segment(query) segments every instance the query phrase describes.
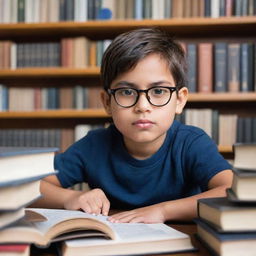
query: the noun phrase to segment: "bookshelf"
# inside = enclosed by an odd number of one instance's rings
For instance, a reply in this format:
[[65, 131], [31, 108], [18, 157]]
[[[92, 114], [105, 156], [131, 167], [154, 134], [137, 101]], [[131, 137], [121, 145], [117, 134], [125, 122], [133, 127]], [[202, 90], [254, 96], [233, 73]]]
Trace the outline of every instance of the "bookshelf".
[[[209, 18], [202, 17], [196, 18], [176, 18], [161, 20], [119, 20], [76, 22], [71, 21], [51, 23], [34, 23], [0, 24], [0, 40], [11, 40], [15, 42], [45, 41], [49, 40], [56, 41], [66, 37], [71, 37], [84, 36], [92, 40], [112, 39], [117, 35], [123, 32], [140, 27], [155, 26], [159, 27], [167, 31], [177, 39], [185, 42], [190, 40], [200, 42], [205, 40], [218, 41], [225, 40], [232, 41], [255, 40], [256, 30], [256, 16], [248, 17], [231, 17]], [[105, 113], [103, 109], [96, 109], [74, 110], [68, 109], [60, 110], [40, 110], [28, 112], [14, 112], [10, 111], [4, 112], [0, 112], [0, 129], [19, 128], [38, 128], [42, 127], [61, 128], [71, 128], [80, 123], [104, 123], [109, 121], [110, 119]], [[62, 82], [71, 84], [75, 81], [84, 84], [99, 84], [99, 67], [75, 68], [49, 67], [39, 68], [19, 68], [14, 70], [6, 69], [0, 69], [0, 84], [5, 84], [10, 87], [13, 84], [22, 84], [18, 86], [22, 86], [25, 84], [40, 83], [49, 84], [53, 82]], [[256, 101], [256, 92], [231, 93], [229, 92], [221, 93], [190, 93], [187, 108], [213, 108], [218, 109], [225, 113], [238, 113], [245, 116], [250, 115], [255, 117]], [[219, 150], [224, 154], [230, 154], [232, 151], [232, 147], [228, 146], [219, 145]]]

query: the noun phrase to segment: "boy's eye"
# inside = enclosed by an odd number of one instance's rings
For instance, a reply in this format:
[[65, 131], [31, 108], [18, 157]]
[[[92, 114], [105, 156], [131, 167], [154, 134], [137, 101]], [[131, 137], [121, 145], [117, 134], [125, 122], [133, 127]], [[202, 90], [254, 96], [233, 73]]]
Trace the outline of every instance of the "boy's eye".
[[152, 92], [153, 95], [156, 95], [160, 96], [165, 94], [169, 91], [167, 89], [163, 88], [153, 88], [151, 92]]
[[133, 96], [135, 93], [133, 89], [123, 89], [119, 91], [119, 94], [122, 96]]

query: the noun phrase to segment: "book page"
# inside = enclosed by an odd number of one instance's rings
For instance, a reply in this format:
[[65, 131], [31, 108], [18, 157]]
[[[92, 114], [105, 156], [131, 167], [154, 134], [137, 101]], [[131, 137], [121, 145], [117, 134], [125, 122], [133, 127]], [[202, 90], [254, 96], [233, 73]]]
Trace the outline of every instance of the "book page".
[[50, 228], [63, 221], [72, 219], [83, 218], [93, 219], [99, 221], [106, 223], [107, 223], [106, 218], [106, 216], [97, 216], [80, 211], [74, 210], [75, 211], [70, 210], [54, 209], [49, 209], [33, 208], [29, 208], [25, 210], [28, 211], [32, 211], [44, 216], [47, 219], [44, 221], [36, 221], [31, 224], [42, 233], [44, 234], [48, 232]]
[[76, 247], [80, 247], [96, 245], [110, 244], [121, 243], [119, 242], [127, 243], [145, 241], [150, 241], [179, 239], [183, 239], [188, 237], [188, 235], [181, 232], [161, 223], [157, 224], [131, 223], [111, 223], [110, 226], [114, 229], [118, 236], [117, 240], [110, 240], [98, 237], [98, 238], [77, 239], [66, 241], [67, 246]]

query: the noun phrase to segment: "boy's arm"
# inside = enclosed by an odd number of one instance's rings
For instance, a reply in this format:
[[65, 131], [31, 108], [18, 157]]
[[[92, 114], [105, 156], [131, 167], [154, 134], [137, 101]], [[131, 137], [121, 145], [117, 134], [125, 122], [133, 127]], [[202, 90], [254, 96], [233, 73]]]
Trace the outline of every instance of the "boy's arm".
[[55, 175], [51, 175], [41, 180], [40, 187], [41, 194], [43, 195], [42, 198], [41, 198], [31, 205], [31, 207], [53, 208], [65, 208], [64, 206], [66, 201], [73, 196], [81, 194], [81, 191], [76, 191], [69, 189], [63, 188], [60, 183], [58, 179]]
[[44, 196], [29, 207], [54, 208], [62, 208], [72, 210], [78, 210], [82, 209], [84, 211], [89, 213], [100, 214], [108, 215], [110, 204], [107, 198], [104, 193], [101, 189], [94, 189], [88, 192], [80, 191], [76, 191], [71, 189], [63, 188], [60, 183], [58, 179], [55, 175], [47, 177], [41, 181], [40, 188], [41, 194]]
[[197, 201], [199, 198], [214, 197], [221, 197], [226, 196], [226, 189], [231, 186], [232, 182], [233, 175], [231, 170], [225, 170], [212, 177], [208, 184], [208, 191], [189, 197], [172, 201], [168, 201], [150, 206], [136, 209], [133, 210], [112, 215], [109, 220], [113, 222], [138, 222], [151, 223], [164, 222], [168, 220], [181, 220], [186, 221], [191, 220], [197, 216]]

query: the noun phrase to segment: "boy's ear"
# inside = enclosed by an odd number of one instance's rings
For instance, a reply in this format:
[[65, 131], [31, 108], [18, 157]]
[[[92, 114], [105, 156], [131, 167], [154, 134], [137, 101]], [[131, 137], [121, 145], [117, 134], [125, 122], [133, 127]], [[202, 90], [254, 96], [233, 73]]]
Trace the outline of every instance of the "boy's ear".
[[188, 98], [188, 89], [186, 87], [182, 87], [178, 92], [176, 107], [176, 111], [174, 112], [177, 114], [181, 114], [186, 103]]
[[111, 115], [110, 99], [110, 95], [104, 90], [103, 89], [100, 93], [101, 100], [106, 112], [107, 112], [107, 114]]

